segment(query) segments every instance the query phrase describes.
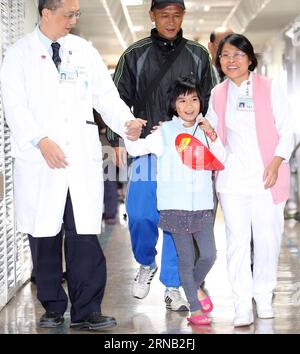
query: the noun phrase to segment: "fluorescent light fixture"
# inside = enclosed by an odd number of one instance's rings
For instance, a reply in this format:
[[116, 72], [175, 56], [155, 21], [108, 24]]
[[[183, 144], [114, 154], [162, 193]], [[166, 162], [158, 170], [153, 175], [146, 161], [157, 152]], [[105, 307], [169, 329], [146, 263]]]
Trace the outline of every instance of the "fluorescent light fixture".
[[141, 25], [135, 25], [137, 26], [133, 26], [133, 31], [136, 32], [140, 32], [145, 31], [145, 27]]
[[139, 5], [143, 5], [144, 4], [144, 0], [124, 0], [124, 4], [127, 6]]

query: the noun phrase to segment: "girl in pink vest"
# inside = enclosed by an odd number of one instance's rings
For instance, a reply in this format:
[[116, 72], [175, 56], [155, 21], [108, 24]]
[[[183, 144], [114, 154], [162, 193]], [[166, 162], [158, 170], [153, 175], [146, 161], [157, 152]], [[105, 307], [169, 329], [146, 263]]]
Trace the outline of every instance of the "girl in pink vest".
[[[272, 303], [273, 292], [277, 281], [277, 267], [284, 224], [284, 207], [289, 195], [289, 187], [290, 175], [288, 162], [293, 146], [293, 139], [290, 116], [287, 109], [288, 102], [284, 93], [275, 82], [253, 72], [257, 65], [257, 60], [252, 46], [247, 38], [239, 34], [231, 34], [222, 40], [218, 49], [216, 65], [222, 78], [227, 79], [214, 88], [211, 95], [210, 107], [206, 117], [212, 122], [216, 122], [216, 132], [212, 128], [206, 119], [201, 126], [215, 140], [216, 133], [224, 144], [224, 156], [219, 158], [224, 161], [225, 169], [219, 172], [216, 181], [216, 188], [224, 215], [226, 229], [228, 274], [232, 287], [235, 310], [234, 326], [238, 327], [253, 324], [252, 298], [255, 298], [257, 317], [262, 318], [274, 318]], [[253, 275], [251, 271], [250, 248], [251, 234], [253, 239], [254, 248]], [[212, 142], [212, 152], [214, 148], [214, 142]]]

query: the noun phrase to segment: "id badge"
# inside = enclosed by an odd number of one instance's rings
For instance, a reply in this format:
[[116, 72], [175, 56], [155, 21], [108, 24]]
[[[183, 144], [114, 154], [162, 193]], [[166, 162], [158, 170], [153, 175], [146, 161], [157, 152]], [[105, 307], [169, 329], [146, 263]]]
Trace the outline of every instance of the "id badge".
[[60, 76], [60, 80], [61, 82], [70, 83], [76, 83], [78, 78], [78, 76], [76, 70], [71, 67], [61, 67], [60, 70], [59, 74]]
[[83, 66], [78, 66], [75, 68], [78, 76], [78, 82], [80, 98], [82, 99], [86, 99], [87, 97], [89, 86], [89, 80], [88, 73], [85, 67]]
[[250, 97], [240, 97], [238, 98], [237, 109], [238, 111], [247, 112], [253, 112], [254, 110], [254, 106], [253, 99]]

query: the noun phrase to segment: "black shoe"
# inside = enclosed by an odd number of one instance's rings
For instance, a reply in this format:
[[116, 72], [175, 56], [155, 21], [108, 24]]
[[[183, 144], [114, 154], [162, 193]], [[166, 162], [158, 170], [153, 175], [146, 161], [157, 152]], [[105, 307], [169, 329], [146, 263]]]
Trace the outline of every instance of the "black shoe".
[[41, 317], [39, 323], [39, 327], [44, 328], [54, 328], [59, 326], [63, 324], [64, 323], [64, 319], [63, 315], [55, 312], [45, 312]]
[[74, 329], [84, 329], [93, 330], [111, 328], [115, 327], [117, 324], [116, 319], [113, 317], [108, 316], [104, 316], [99, 312], [94, 312], [84, 320], [76, 322], [71, 322], [70, 327]]

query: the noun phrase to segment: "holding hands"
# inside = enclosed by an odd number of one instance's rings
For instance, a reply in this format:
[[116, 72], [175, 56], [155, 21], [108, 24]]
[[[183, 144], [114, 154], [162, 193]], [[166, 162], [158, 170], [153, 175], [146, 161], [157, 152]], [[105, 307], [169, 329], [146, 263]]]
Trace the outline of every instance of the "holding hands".
[[127, 128], [125, 132], [126, 136], [127, 139], [133, 141], [137, 140], [139, 137], [142, 131], [142, 128], [146, 126], [147, 122], [147, 121], [140, 118], [136, 118], [135, 120], [131, 120], [126, 122], [125, 127]]

